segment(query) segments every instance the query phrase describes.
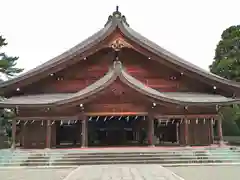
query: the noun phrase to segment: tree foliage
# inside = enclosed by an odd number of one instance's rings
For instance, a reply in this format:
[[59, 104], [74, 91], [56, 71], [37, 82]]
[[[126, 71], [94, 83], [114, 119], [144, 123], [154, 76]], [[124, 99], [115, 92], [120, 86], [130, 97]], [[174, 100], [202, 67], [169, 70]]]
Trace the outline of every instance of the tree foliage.
[[[9, 56], [4, 52], [1, 51], [3, 47], [5, 47], [7, 44], [6, 39], [4, 39], [1, 35], [0, 37], [0, 74], [6, 75], [7, 77], [11, 77], [23, 71], [23, 69], [19, 68], [16, 67], [16, 62], [17, 64], [18, 57], [15, 57]], [[14, 115], [13, 111], [12, 111], [8, 109], [1, 109], [0, 112], [0, 135], [7, 135], [9, 138], [11, 135], [11, 124], [10, 122]]]
[[[221, 34], [221, 39], [217, 45], [215, 52], [214, 62], [210, 65], [210, 71], [215, 74], [225, 78], [228, 79], [236, 81], [240, 81], [240, 25], [236, 25], [238, 26], [232, 26], [223, 31], [222, 36]], [[223, 131], [225, 135], [240, 135], [240, 109], [239, 105], [236, 105], [232, 107], [227, 107], [223, 108], [221, 114], [223, 118]]]
[[221, 39], [219, 42], [215, 51], [215, 55], [213, 63], [210, 66], [210, 70], [211, 72], [220, 76], [231, 80], [240, 81], [240, 25], [236, 26], [232, 26], [223, 31], [222, 36], [221, 34]]
[[222, 108], [220, 114], [223, 120], [223, 134], [226, 136], [235, 136], [240, 135], [240, 128], [239, 124], [240, 116], [239, 111], [240, 113], [240, 106], [238, 105], [234, 105], [232, 106], [230, 108], [230, 106]]
[[0, 135], [5, 135], [9, 137], [11, 137], [11, 123], [10, 123], [12, 119], [13, 119], [15, 115], [14, 112], [9, 109], [3, 109], [2, 111], [1, 109], [0, 122]]
[[[17, 64], [18, 57], [14, 57], [6, 55], [6, 53], [0, 51], [0, 73], [1, 73], [8, 76], [13, 76], [23, 71], [23, 69], [19, 68], [16, 67], [16, 62]], [[4, 39], [1, 35], [0, 38], [0, 50], [5, 46], [7, 45], [6, 39]]]

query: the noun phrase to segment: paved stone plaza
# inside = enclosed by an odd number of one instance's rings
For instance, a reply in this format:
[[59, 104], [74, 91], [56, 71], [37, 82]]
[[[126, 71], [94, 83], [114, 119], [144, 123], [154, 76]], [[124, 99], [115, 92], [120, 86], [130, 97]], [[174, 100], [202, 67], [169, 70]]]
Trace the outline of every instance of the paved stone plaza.
[[186, 180], [238, 180], [240, 179], [239, 177], [240, 165], [235, 165], [237, 166], [199, 166], [179, 167], [169, 167], [167, 168], [182, 177]]
[[0, 180], [63, 180], [73, 169], [68, 168], [64, 169], [52, 169], [47, 168], [43, 169], [0, 169]]
[[[68, 168], [52, 169], [54, 168], [38, 169], [4, 169], [0, 170], [0, 179], [3, 180], [111, 180], [109, 179], [116, 180], [181, 180], [180, 176], [186, 180], [227, 180], [225, 179], [237, 180], [239, 179], [238, 174], [239, 174], [240, 166], [201, 166], [179, 167], [170, 167], [166, 169], [158, 165], [100, 165], [98, 166], [83, 166], [74, 169]], [[172, 171], [179, 176], [177, 176], [170, 171]]]

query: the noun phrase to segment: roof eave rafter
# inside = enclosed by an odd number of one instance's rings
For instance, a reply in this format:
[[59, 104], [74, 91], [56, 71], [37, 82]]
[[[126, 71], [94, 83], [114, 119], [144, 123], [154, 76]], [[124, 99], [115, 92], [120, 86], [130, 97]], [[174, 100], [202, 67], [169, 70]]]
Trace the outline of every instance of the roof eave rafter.
[[112, 68], [110, 68], [109, 72], [103, 77], [94, 83], [69, 97], [56, 101], [50, 103], [42, 104], [6, 104], [2, 103], [1, 102], [0, 107], [17, 107], [15, 106], [24, 107], [41, 107], [48, 108], [64, 106], [66, 104], [68, 104], [74, 102], [86, 103], [86, 102], [91, 99], [87, 98], [93, 95], [96, 95], [101, 91], [107, 88], [108, 87], [119, 77], [120, 80], [127, 85], [140, 93], [152, 99], [157, 103], [164, 102], [175, 105], [188, 106], [201, 106], [224, 105], [228, 105], [240, 102], [237, 98], [236, 100], [232, 99], [228, 101], [214, 102], [191, 102], [178, 100], [174, 98], [167, 97], [163, 94], [162, 93], [144, 85], [144, 84], [127, 73], [122, 66], [121, 62], [119, 61], [115, 61]]
[[113, 14], [104, 28], [89, 38], [68, 51], [57, 57], [41, 65], [34, 69], [11, 80], [4, 82], [0, 84], [0, 89], [2, 88], [3, 90], [9, 86], [13, 85], [17, 83], [20, 84], [20, 82], [42, 73], [45, 73], [54, 68], [55, 68], [68, 61], [68, 59], [74, 57], [78, 55], [84, 55], [84, 53], [93, 48], [102, 42], [118, 28], [125, 37], [138, 44], [143, 48], [148, 50], [157, 56], [161, 57], [178, 66], [182, 68], [197, 74], [213, 81], [217, 83], [227, 85], [233, 88], [233, 90], [240, 90], [240, 84], [221, 78], [210, 73], [207, 73], [196, 68], [194, 65], [192, 66], [187, 63], [183, 60], [172, 54], [163, 49], [154, 43], [150, 41], [145, 38], [141, 41], [141, 35], [139, 35], [131, 29], [129, 27], [124, 16], [122, 16], [120, 12], [114, 12]]
[[[55, 73], [56, 69], [58, 71], [62, 69], [61, 66], [69, 62], [68, 60], [77, 56], [82, 57], [82, 59], [97, 51], [90, 51], [96, 47], [101, 45], [107, 38], [108, 37], [113, 33], [118, 26], [118, 22], [114, 19], [110, 22], [103, 28], [95, 34], [90, 37], [69, 50], [58, 56], [35, 68], [34, 69], [27, 72], [7, 81], [4, 81], [0, 83], [0, 88], [4, 91], [13, 85], [20, 85], [21, 83], [22, 82], [39, 75], [41, 74], [44, 76], [48, 75], [52, 73]], [[102, 45], [101, 47], [106, 47]]]
[[[135, 43], [140, 45], [143, 48], [154, 54], [159, 57], [163, 58], [171, 63], [176, 65], [181, 68], [199, 75], [202, 77], [209, 79], [219, 84], [227, 85], [233, 89], [234, 91], [237, 88], [238, 91], [240, 91], [240, 83], [228, 80], [218, 76], [211, 73], [208, 73], [203, 70], [202, 70], [194, 65], [191, 66], [189, 62], [185, 63], [186, 61], [174, 55], [169, 52], [167, 53], [171, 54], [171, 56], [166, 54], [165, 54], [160, 50], [168, 52], [160, 47], [156, 44], [147, 39], [146, 41], [141, 41], [139, 37], [136, 37], [134, 33], [132, 33], [133, 30], [127, 25], [122, 21], [121, 21], [117, 23], [120, 30], [125, 37], [131, 41], [135, 42]], [[156, 46], [157, 47], [153, 47], [145, 42], [150, 42]], [[176, 58], [170, 57], [172, 56], [173, 56]]]

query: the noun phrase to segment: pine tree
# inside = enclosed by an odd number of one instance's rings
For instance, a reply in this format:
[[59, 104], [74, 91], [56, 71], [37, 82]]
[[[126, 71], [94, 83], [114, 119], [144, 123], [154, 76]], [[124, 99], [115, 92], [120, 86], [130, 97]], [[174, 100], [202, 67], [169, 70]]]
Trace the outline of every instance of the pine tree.
[[[6, 55], [6, 53], [2, 52], [1, 53], [2, 48], [6, 46], [7, 44], [6, 39], [4, 39], [1, 35], [0, 38], [0, 74], [4, 75], [8, 77], [12, 77], [17, 74], [23, 71], [23, 69], [17, 68], [16, 65], [18, 58], [19, 57], [14, 57]], [[1, 109], [0, 112], [0, 134], [1, 136], [5, 135], [9, 137], [11, 137], [11, 119], [12, 119], [14, 115], [13, 111], [12, 111], [8, 109]]]
[[[15, 67], [18, 59], [18, 57], [13, 57], [6, 55], [6, 53], [0, 51], [0, 74], [1, 73], [3, 74], [11, 77], [23, 71], [23, 69], [19, 68], [17, 68]], [[4, 39], [1, 35], [0, 38], [0, 49], [1, 51], [1, 48], [7, 45], [6, 40], [7, 39]]]

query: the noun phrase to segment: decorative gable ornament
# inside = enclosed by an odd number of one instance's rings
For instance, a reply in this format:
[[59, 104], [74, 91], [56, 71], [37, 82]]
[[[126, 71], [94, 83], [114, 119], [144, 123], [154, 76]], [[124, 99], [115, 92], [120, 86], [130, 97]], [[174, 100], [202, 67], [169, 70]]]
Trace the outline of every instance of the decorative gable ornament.
[[132, 46], [123, 39], [121, 38], [117, 38], [119, 39], [115, 39], [115, 40], [111, 42], [109, 46], [115, 51], [119, 51], [123, 48], [126, 47], [131, 48]]

